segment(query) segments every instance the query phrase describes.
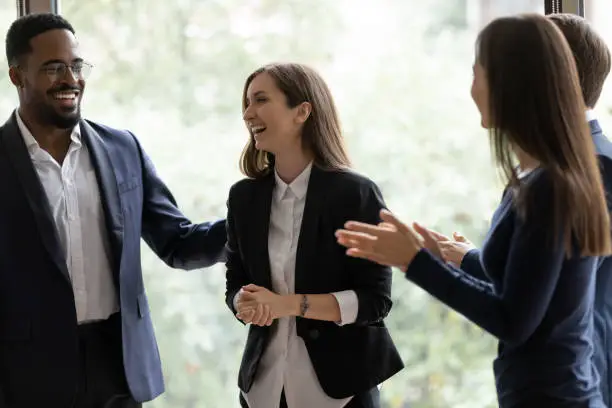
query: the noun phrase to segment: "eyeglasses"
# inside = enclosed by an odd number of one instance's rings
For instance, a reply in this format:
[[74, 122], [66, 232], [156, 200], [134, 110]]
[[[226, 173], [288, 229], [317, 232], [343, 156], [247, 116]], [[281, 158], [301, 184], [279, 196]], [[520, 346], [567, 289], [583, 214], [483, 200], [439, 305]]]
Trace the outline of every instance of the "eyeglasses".
[[65, 78], [68, 69], [70, 69], [72, 75], [78, 80], [84, 80], [88, 77], [91, 72], [93, 65], [86, 62], [77, 62], [69, 65], [64, 63], [59, 62], [49, 64], [41, 68], [40, 71], [45, 73], [49, 78], [51, 82], [55, 82], [61, 79]]

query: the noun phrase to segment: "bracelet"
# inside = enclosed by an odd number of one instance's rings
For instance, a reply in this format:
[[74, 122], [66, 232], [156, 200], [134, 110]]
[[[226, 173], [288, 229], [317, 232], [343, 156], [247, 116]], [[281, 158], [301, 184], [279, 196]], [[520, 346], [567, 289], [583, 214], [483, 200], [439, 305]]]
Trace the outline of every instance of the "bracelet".
[[300, 306], [300, 316], [304, 318], [307, 311], [309, 308], [309, 304], [308, 299], [306, 295], [302, 295], [302, 298]]

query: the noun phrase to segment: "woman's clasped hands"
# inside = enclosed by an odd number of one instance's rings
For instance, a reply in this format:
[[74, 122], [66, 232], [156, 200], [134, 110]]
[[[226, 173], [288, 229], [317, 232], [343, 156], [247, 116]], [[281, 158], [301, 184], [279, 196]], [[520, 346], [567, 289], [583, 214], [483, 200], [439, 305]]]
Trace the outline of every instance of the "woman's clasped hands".
[[241, 287], [236, 303], [237, 318], [241, 320], [246, 324], [253, 324], [259, 326], [270, 326], [274, 320], [282, 317], [286, 317], [291, 315], [292, 306], [291, 297], [277, 294], [266, 288], [252, 284]]

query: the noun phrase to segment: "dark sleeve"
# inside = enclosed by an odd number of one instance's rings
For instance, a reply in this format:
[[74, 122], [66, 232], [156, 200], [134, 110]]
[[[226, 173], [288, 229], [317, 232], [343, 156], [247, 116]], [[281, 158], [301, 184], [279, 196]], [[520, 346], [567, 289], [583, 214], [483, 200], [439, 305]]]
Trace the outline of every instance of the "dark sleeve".
[[[612, 159], [608, 156], [601, 154], [598, 155], [599, 167], [601, 176], [603, 183], [608, 211], [612, 214]], [[608, 257], [599, 257], [597, 263], [597, 268], [599, 269], [607, 258]]]
[[481, 280], [485, 281], [489, 280], [480, 261], [480, 249], [470, 249], [464, 256], [461, 263], [460, 268], [465, 272], [475, 278]]
[[157, 174], [153, 164], [135, 138], [137, 144], [141, 154], [143, 189], [142, 237], [149, 246], [165, 263], [174, 268], [191, 269], [206, 267], [225, 260], [225, 251], [226, 235], [225, 220], [195, 224], [185, 217], [179, 209], [175, 200], [168, 188]]
[[[486, 274], [481, 262], [480, 263], [481, 251], [477, 248], [475, 248], [470, 250], [465, 254], [460, 266], [459, 265], [460, 269], [473, 277], [478, 280], [486, 281], [490, 281], [490, 277]], [[502, 201], [508, 192], [508, 187], [506, 187], [502, 194]]]
[[[358, 312], [355, 324], [360, 325], [366, 325], [381, 321], [388, 315], [392, 306], [391, 296], [392, 274], [391, 268], [361, 259], [347, 257], [348, 267], [349, 272], [353, 278], [353, 285], [350, 289], [354, 290], [358, 299]], [[386, 208], [380, 189], [372, 181], [369, 184], [361, 187], [359, 197], [358, 209], [352, 220], [373, 224], [381, 223], [380, 210]]]
[[235, 186], [230, 191], [227, 203], [227, 237], [226, 284], [225, 299], [227, 305], [235, 316], [236, 312], [233, 303], [234, 298], [242, 286], [251, 283], [249, 278], [244, 268], [240, 251], [238, 245], [234, 215], [235, 215], [234, 195]]
[[484, 281], [479, 283], [464, 271], [453, 268], [440, 262], [425, 250], [420, 250], [407, 270], [406, 277], [438, 299], [502, 341], [509, 343], [521, 343], [531, 336], [541, 322], [547, 310], [558, 280], [564, 259], [565, 252], [562, 239], [553, 240], [553, 226], [551, 210], [553, 203], [550, 186], [539, 185], [530, 192], [534, 199], [530, 201], [527, 222], [515, 215], [514, 231], [509, 245], [507, 262], [503, 274], [502, 293], [494, 293]]

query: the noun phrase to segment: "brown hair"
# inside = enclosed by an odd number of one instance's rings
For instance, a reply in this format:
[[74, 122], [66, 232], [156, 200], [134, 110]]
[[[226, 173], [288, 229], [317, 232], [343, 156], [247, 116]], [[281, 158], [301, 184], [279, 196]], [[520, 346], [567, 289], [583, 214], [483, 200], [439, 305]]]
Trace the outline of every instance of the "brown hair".
[[511, 186], [518, 192], [517, 203], [520, 213], [527, 215], [530, 202], [525, 198], [531, 195], [528, 184], [520, 185], [512, 158], [515, 147], [535, 159], [551, 178], [554, 207], [550, 213], [560, 231], [551, 231], [556, 236], [562, 236], [568, 256], [576, 249], [572, 244], [576, 245], [581, 255], [602, 255], [610, 253], [610, 223], [595, 152], [584, 113], [585, 107], [581, 95], [576, 65], [570, 49], [560, 30], [546, 17], [534, 13], [516, 16], [500, 18], [493, 21], [480, 33], [477, 44], [477, 60], [485, 70], [489, 87], [489, 110], [492, 127], [490, 131], [492, 145], [497, 163]]
[[[247, 109], [247, 89], [254, 78], [262, 73], [266, 73], [272, 77], [276, 85], [286, 97], [287, 105], [291, 108], [295, 107], [304, 102], [310, 102], [312, 111], [303, 126], [301, 141], [303, 149], [313, 154], [314, 165], [325, 170], [342, 170], [350, 167], [350, 160], [346, 151], [337, 111], [330, 90], [320, 75], [314, 70], [304, 65], [292, 63], [277, 63], [267, 65], [258, 69], [248, 76], [244, 86], [242, 100], [242, 111]], [[267, 175], [274, 166], [274, 154], [256, 149], [254, 136], [249, 129], [250, 136], [240, 158], [240, 169], [247, 177], [258, 178]]]
[[579, 16], [572, 14], [552, 14], [547, 17], [560, 29], [568, 43], [573, 54], [576, 62], [578, 74], [585, 103], [587, 107], [594, 107], [599, 99], [606, 79], [610, 72], [611, 68], [611, 53], [604, 40], [594, 29], [587, 20]]

